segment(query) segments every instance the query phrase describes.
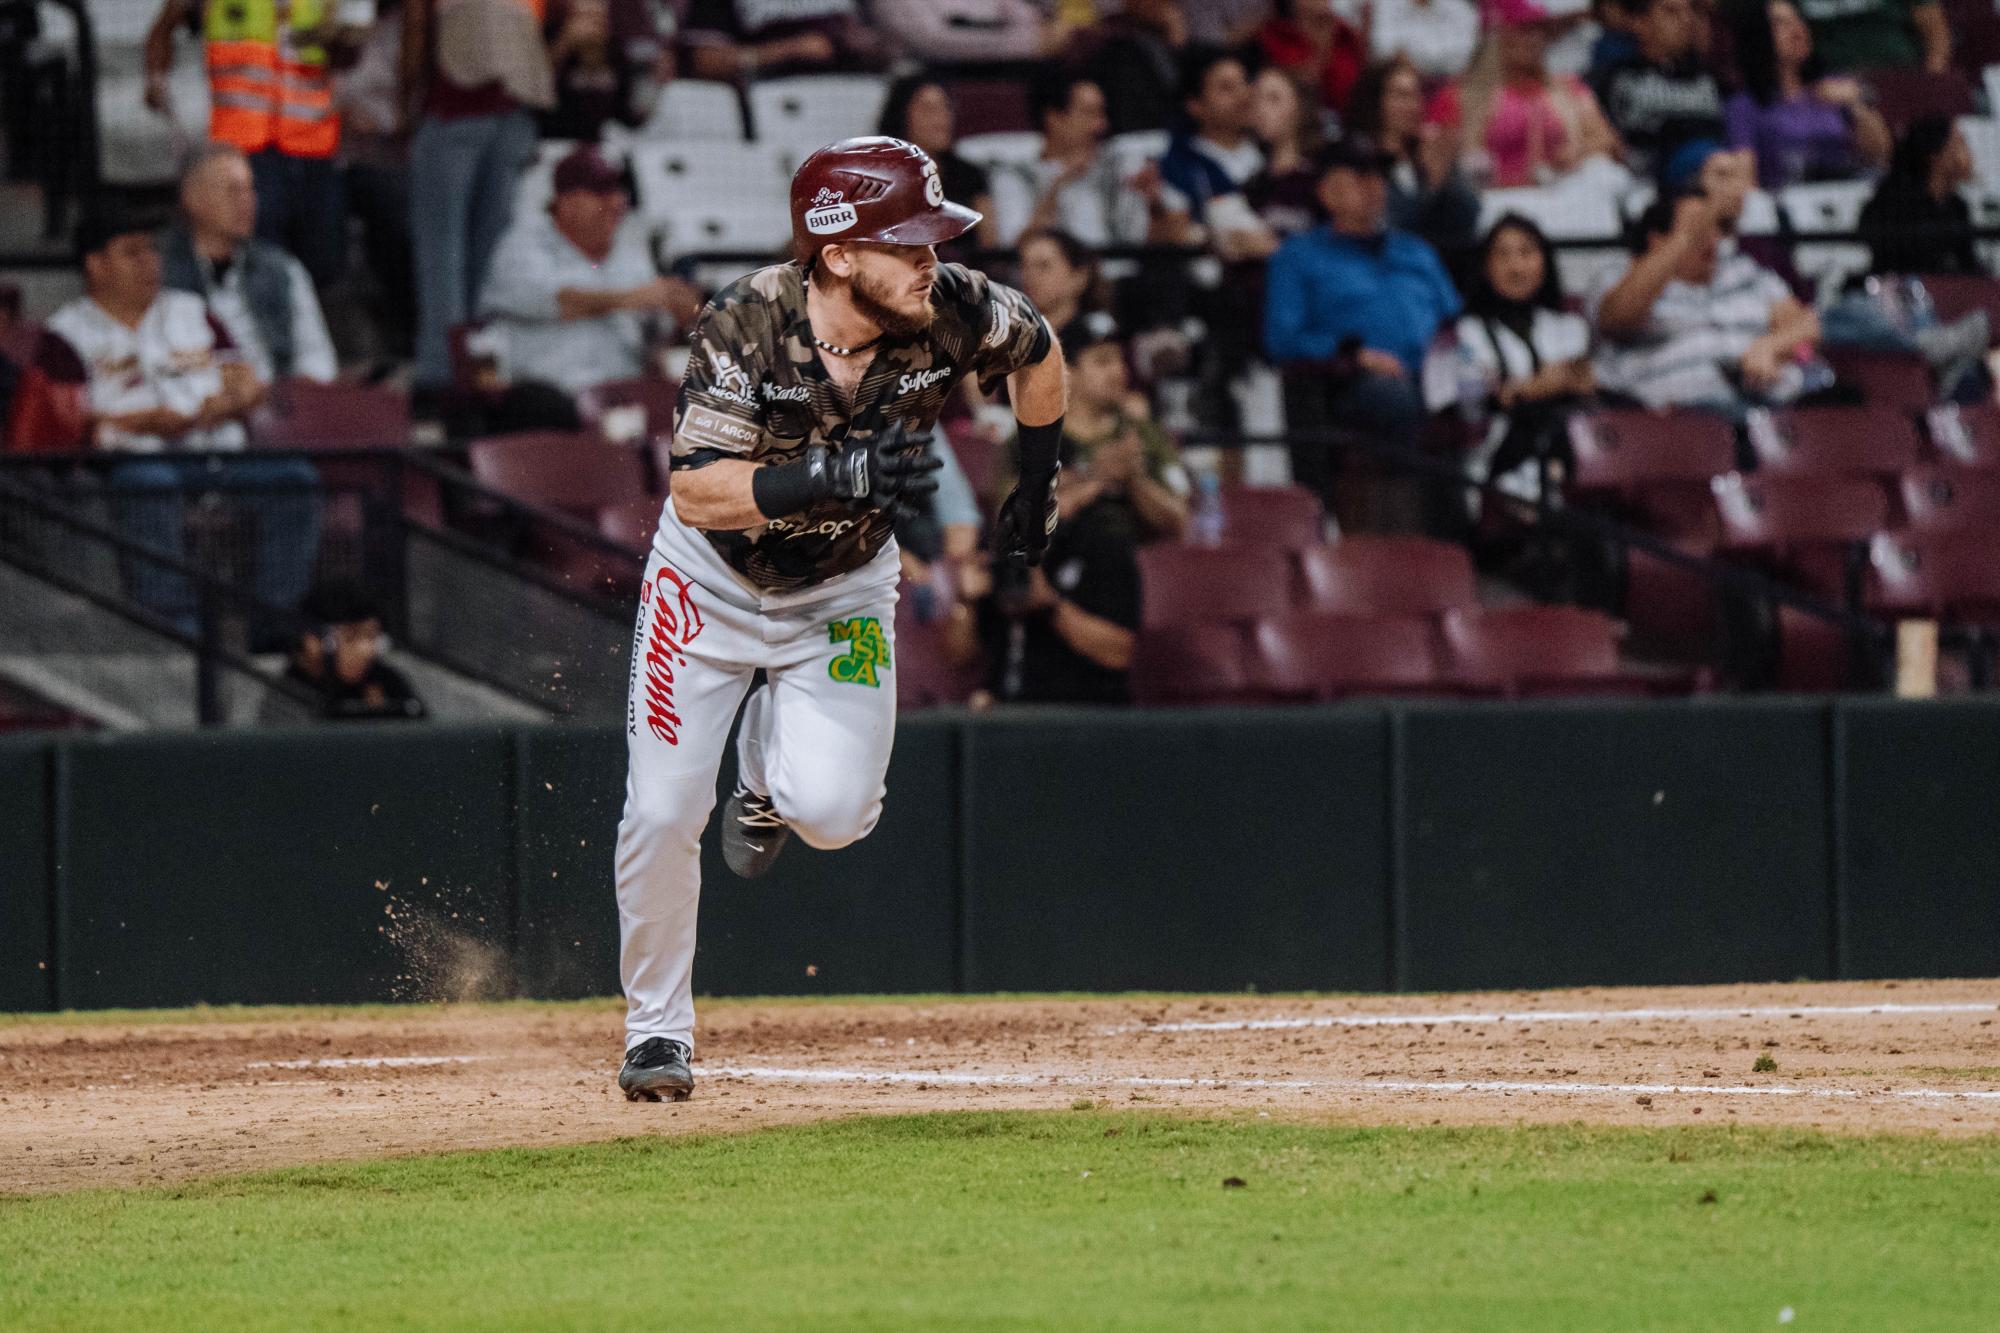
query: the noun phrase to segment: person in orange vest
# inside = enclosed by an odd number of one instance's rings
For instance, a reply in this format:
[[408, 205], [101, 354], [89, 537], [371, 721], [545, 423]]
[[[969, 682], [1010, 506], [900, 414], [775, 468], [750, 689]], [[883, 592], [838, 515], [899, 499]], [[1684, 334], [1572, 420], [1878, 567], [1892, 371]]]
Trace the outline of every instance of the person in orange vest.
[[192, 27], [204, 40], [210, 95], [209, 138], [241, 149], [250, 159], [257, 193], [258, 238], [279, 244], [295, 255], [320, 287], [339, 280], [346, 262], [346, 212], [336, 157], [341, 123], [334, 104], [333, 69], [352, 51], [363, 29], [340, 21], [339, 12], [352, 9], [333, 0], [165, 0], [148, 36], [145, 55], [147, 105], [169, 114], [167, 84], [177, 29]]

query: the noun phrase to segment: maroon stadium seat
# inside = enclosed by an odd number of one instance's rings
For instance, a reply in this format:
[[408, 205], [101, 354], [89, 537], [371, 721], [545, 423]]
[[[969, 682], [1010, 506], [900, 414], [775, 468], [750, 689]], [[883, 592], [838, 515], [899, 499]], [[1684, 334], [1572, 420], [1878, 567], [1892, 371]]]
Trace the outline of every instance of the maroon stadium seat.
[[961, 138], [990, 133], [1028, 131], [1036, 128], [1031, 115], [1027, 87], [1021, 79], [947, 79], [945, 83], [953, 102], [955, 134]]
[[1477, 604], [1475, 576], [1469, 555], [1462, 547], [1425, 538], [1406, 536], [1348, 536], [1333, 544], [1310, 548], [1300, 553], [1308, 606], [1316, 610], [1353, 615], [1431, 615], [1454, 607], [1471, 607]]
[[[1705, 660], [1712, 654], [1717, 626], [1717, 604], [1713, 582], [1701, 573], [1634, 548], [1627, 552], [1621, 613], [1631, 629], [1634, 646], [1663, 657], [1687, 661]], [[1712, 554], [1716, 521], [1712, 503], [1705, 510], [1711, 535], [1704, 539], [1675, 541], [1677, 548], [1698, 557]]]
[[660, 497], [648, 496], [620, 502], [601, 508], [596, 515], [596, 525], [600, 533], [624, 547], [643, 554], [648, 552], [660, 517], [663, 501]]
[[1205, 547], [1157, 544], [1138, 550], [1144, 606], [1143, 622], [1147, 627], [1178, 626], [1202, 622], [1246, 621], [1283, 615], [1291, 606], [1290, 567], [1286, 552], [1270, 547]]
[[1959, 466], [2000, 471], [2000, 406], [1988, 403], [1970, 406], [1944, 405], [1931, 409], [1927, 417], [1928, 432], [1933, 446], [1941, 459]]
[[1885, 68], [1868, 71], [1864, 79], [1874, 90], [1876, 106], [1898, 136], [1916, 119], [1934, 115], [1955, 117], [1972, 114], [1976, 107], [1971, 83], [1958, 70], [1948, 70], [1939, 75], [1917, 67]]
[[898, 706], [907, 709], [964, 703], [981, 683], [982, 666], [981, 662], [955, 663], [946, 650], [943, 628], [939, 624], [920, 622], [915, 612], [915, 602], [905, 584], [895, 612], [893, 660]]
[[1221, 491], [1224, 545], [1267, 545], [1295, 551], [1324, 542], [1324, 521], [1321, 503], [1313, 493], [1301, 487], [1228, 486]]
[[663, 376], [640, 376], [605, 382], [583, 391], [577, 397], [579, 411], [585, 421], [600, 428], [607, 413], [618, 408], [635, 406], [645, 410], [645, 438], [652, 439], [671, 431], [678, 392], [678, 383]]
[[1935, 386], [1928, 363], [1918, 355], [1865, 351], [1847, 348], [1828, 348], [1825, 356], [1841, 382], [1859, 389], [1867, 406], [1893, 410], [1906, 414], [1921, 413], [1936, 400]]
[[1721, 546], [1735, 551], [1785, 551], [1804, 547], [1865, 541], [1886, 525], [1889, 504], [1881, 488], [1871, 481], [1839, 477], [1732, 475], [1716, 478], [1712, 485], [1723, 530]]
[[1313, 700], [1368, 693], [1426, 692], [1440, 685], [1434, 626], [1429, 616], [1350, 616], [1321, 613], [1303, 613], [1281, 619], [1260, 621], [1252, 628], [1253, 674], [1260, 688], [1275, 699]]
[[278, 381], [252, 419], [252, 438], [258, 447], [278, 449], [400, 448], [409, 443], [410, 421], [407, 397], [394, 387], [337, 382], [326, 384], [296, 378]]
[[1889, 614], [1934, 616], [1988, 623], [2000, 618], [2000, 549], [1988, 534], [1927, 538], [1902, 533], [1878, 535], [1870, 545], [1871, 577], [1869, 595], [1870, 608]]
[[947, 440], [975, 495], [984, 509], [990, 510], [1000, 497], [997, 491], [1006, 446], [993, 443], [988, 434], [969, 419], [959, 419], [944, 425]]
[[1988, 315], [1990, 339], [2000, 343], [2000, 281], [1990, 276], [1970, 274], [1938, 274], [1925, 276], [1922, 280], [1932, 299], [1938, 319], [1946, 324], [1974, 311], [1983, 311]]
[[1943, 537], [1977, 533], [1991, 541], [2000, 535], [2000, 477], [1989, 472], [1935, 465], [1906, 471], [1900, 479], [1900, 493], [1905, 524], [1916, 534], [1927, 537]]
[[1142, 630], [1135, 646], [1130, 679], [1134, 702], [1152, 706], [1246, 702], [1258, 696], [1250, 671], [1248, 649], [1242, 629], [1233, 623], [1186, 623]]
[[477, 439], [467, 448], [472, 471], [480, 483], [520, 501], [540, 505], [592, 520], [600, 508], [646, 494], [645, 469], [639, 453], [630, 447], [610, 444], [588, 432], [524, 432]]
[[1777, 608], [1778, 653], [1776, 685], [1786, 691], [1828, 692], [1857, 687], [1865, 683], [1856, 667], [1854, 640], [1846, 626], [1789, 606]]
[[1790, 409], [1752, 413], [1746, 430], [1761, 474], [1821, 477], [1893, 475], [1915, 464], [1921, 451], [1921, 440], [1913, 421], [1904, 412], [1878, 407]]
[[1618, 656], [1616, 622], [1603, 613], [1578, 607], [1533, 605], [1483, 611], [1462, 609], [1447, 611], [1442, 620], [1449, 677], [1469, 687], [1516, 694], [1599, 693], [1646, 693], [1645, 683], [1621, 674]]
[[1569, 422], [1569, 438], [1574, 460], [1570, 484], [1576, 491], [1613, 493], [1629, 497], [1664, 482], [1696, 482], [1705, 490], [1708, 479], [1731, 470], [1735, 462], [1734, 428], [1720, 415], [1695, 411], [1658, 413], [1637, 409], [1620, 409], [1577, 414]]

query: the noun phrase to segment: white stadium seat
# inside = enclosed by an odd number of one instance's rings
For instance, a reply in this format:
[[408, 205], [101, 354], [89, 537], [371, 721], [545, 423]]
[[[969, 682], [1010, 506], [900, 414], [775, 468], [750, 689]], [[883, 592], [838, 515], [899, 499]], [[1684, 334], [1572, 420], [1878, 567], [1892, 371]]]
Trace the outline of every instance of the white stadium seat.
[[962, 158], [988, 171], [997, 167], [1030, 164], [1037, 160], [1042, 148], [1042, 135], [1032, 131], [1001, 131], [964, 137], [956, 142], [955, 149]]
[[[1793, 231], [1801, 237], [1852, 232], [1858, 227], [1861, 210], [1874, 190], [1873, 184], [1863, 181], [1809, 183], [1788, 187], [1779, 194], [1782, 210]], [[1802, 243], [1792, 247], [1793, 266], [1800, 276], [1814, 282], [1823, 297], [1837, 291], [1850, 276], [1867, 271], [1871, 256], [1867, 246], [1852, 242]]]
[[676, 79], [665, 86], [637, 137], [668, 140], [713, 140], [739, 143], [745, 138], [741, 100], [735, 88], [728, 83], [689, 79]]
[[824, 145], [843, 138], [875, 134], [886, 97], [886, 83], [874, 75], [829, 74], [776, 79], [753, 83], [747, 92], [754, 140], [789, 150], [793, 164]]
[[789, 155], [784, 150], [765, 144], [720, 144], [695, 141], [675, 142], [645, 141], [633, 144], [630, 151], [640, 210], [649, 216], [664, 219], [687, 208], [784, 207], [788, 198], [791, 170]]

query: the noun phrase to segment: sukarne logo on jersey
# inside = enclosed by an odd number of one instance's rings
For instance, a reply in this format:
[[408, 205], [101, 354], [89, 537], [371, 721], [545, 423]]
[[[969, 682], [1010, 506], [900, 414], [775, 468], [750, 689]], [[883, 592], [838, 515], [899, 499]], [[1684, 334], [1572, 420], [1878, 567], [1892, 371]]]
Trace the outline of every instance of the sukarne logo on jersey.
[[853, 206], [844, 202], [844, 193], [823, 187], [814, 197], [805, 215], [805, 225], [811, 234], [829, 234], [845, 230], [858, 222], [858, 214]]
[[[644, 695], [648, 730], [658, 740], [677, 747], [681, 718], [675, 710], [676, 669], [686, 664], [685, 648], [697, 638], [705, 625], [691, 587], [675, 569], [663, 563], [650, 590], [652, 604], [641, 658], [645, 675]], [[641, 588], [642, 603], [647, 599], [648, 589]]]
[[940, 381], [949, 377], [952, 371], [943, 367], [904, 374], [900, 377], [896, 392], [899, 396], [928, 389]]

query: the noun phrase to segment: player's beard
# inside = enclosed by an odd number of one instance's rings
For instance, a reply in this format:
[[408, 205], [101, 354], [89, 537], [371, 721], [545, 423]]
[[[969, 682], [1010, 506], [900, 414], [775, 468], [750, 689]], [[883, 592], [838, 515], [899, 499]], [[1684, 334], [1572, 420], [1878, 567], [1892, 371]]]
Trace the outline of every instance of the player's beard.
[[883, 330], [886, 335], [899, 338], [911, 336], [925, 331], [932, 324], [935, 314], [934, 308], [927, 299], [919, 311], [912, 313], [891, 304], [896, 290], [887, 283], [881, 283], [857, 271], [850, 284], [850, 296], [857, 312]]

